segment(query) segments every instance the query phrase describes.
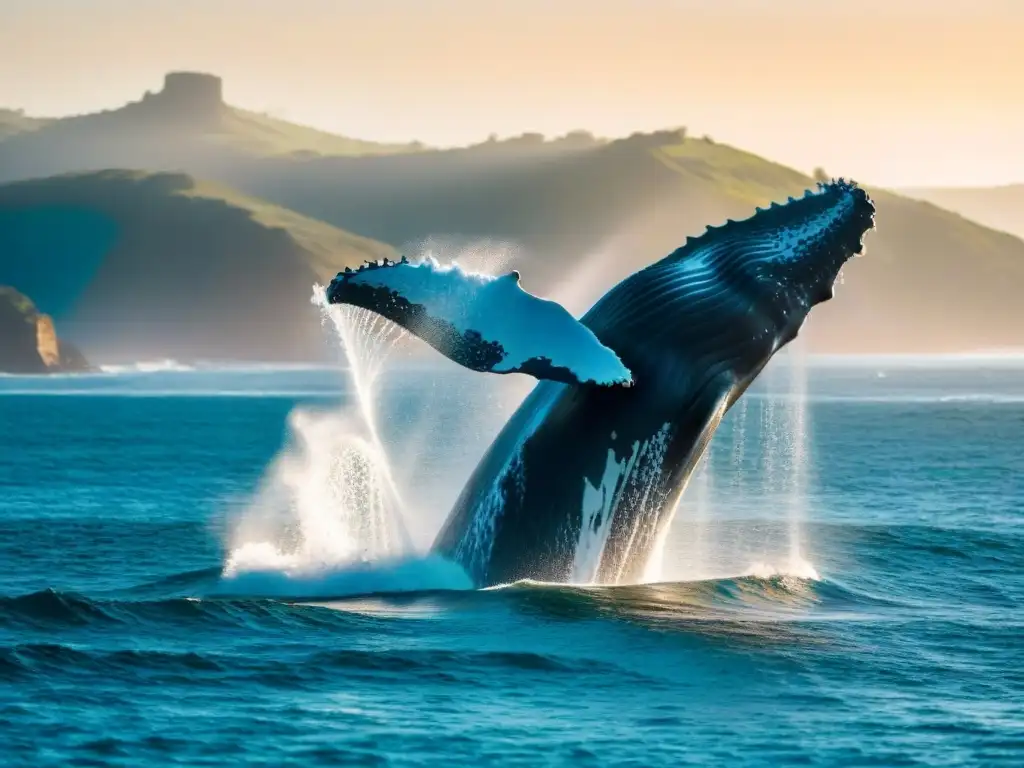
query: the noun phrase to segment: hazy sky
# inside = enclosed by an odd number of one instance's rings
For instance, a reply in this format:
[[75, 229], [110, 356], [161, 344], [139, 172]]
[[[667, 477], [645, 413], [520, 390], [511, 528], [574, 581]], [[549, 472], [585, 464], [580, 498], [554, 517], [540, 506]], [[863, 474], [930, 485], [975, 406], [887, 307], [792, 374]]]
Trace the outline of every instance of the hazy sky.
[[807, 171], [820, 164], [831, 173], [889, 185], [982, 184], [1024, 181], [1024, 0], [512, 0], [0, 0], [0, 104], [48, 116], [111, 108], [159, 87], [165, 70], [196, 69], [223, 75], [228, 102], [356, 137], [450, 145], [532, 130], [555, 134], [582, 127], [607, 136], [681, 125]]

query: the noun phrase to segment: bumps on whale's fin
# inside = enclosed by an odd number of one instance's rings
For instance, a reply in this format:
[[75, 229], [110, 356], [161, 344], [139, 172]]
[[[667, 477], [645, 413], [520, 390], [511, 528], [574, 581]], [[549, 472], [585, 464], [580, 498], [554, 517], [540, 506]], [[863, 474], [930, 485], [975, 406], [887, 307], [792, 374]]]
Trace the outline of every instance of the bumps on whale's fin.
[[403, 257], [402, 261], [371, 265], [339, 273], [326, 290], [329, 303], [354, 305], [376, 313], [405, 328], [456, 363], [473, 370], [496, 373], [522, 372], [537, 378], [578, 385], [631, 386], [633, 377], [614, 351], [603, 345], [594, 334], [559, 304], [534, 296], [521, 288], [519, 271], [513, 270], [499, 277], [468, 272], [456, 265], [440, 265], [433, 259], [413, 264]]

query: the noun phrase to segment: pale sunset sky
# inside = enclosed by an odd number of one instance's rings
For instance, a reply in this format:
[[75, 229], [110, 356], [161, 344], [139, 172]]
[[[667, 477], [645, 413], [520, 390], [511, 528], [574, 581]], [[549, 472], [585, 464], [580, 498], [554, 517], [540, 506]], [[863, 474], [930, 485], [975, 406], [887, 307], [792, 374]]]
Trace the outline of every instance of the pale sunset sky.
[[116, 107], [160, 86], [166, 70], [204, 70], [223, 76], [228, 102], [354, 137], [391, 141], [416, 139], [444, 147], [533, 130], [553, 135], [581, 127], [608, 137], [680, 125], [806, 171], [816, 166], [870, 183], [900, 186], [1024, 183], [1024, 0], [507, 0], [0, 0], [0, 106], [25, 109], [30, 115], [57, 116]]

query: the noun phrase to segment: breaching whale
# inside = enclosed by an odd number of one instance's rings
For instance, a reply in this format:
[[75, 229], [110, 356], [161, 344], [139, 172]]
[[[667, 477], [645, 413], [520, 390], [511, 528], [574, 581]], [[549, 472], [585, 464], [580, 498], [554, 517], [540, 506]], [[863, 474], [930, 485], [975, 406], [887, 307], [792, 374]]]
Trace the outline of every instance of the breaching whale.
[[874, 206], [863, 188], [839, 178], [786, 203], [759, 210], [750, 218], [709, 228], [666, 257], [626, 278], [601, 298], [577, 323], [564, 309], [522, 291], [516, 273], [494, 279], [431, 263], [383, 262], [340, 273], [327, 290], [328, 301], [364, 307], [402, 325], [457, 362], [478, 371], [529, 373], [541, 380], [502, 429], [471, 476], [436, 539], [434, 551], [460, 564], [480, 587], [526, 579], [559, 582], [623, 583], [637, 579], [667, 528], [690, 475], [724, 415], [778, 350], [795, 338], [812, 307], [832, 297], [834, 283], [844, 262], [863, 251], [863, 235], [874, 226]]

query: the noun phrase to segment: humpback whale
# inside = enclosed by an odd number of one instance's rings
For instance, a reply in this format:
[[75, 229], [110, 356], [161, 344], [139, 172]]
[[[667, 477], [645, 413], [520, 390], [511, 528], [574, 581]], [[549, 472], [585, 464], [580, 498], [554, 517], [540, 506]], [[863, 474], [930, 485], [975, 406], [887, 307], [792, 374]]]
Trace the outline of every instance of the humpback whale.
[[402, 325], [460, 364], [478, 371], [529, 373], [540, 380], [489, 447], [462, 491], [434, 543], [434, 551], [460, 564], [480, 587], [528, 579], [558, 582], [623, 584], [638, 579], [670, 523], [687, 482], [722, 418], [778, 350], [795, 338], [813, 306], [832, 298], [834, 283], [845, 261], [863, 252], [863, 235], [874, 226], [874, 207], [865, 190], [841, 178], [784, 204], [774, 203], [747, 219], [709, 228], [661, 260], [629, 276], [603, 296], [579, 321], [519, 289], [518, 273], [497, 278], [472, 275], [431, 263], [385, 262], [338, 274], [327, 290], [328, 301], [364, 307]]

